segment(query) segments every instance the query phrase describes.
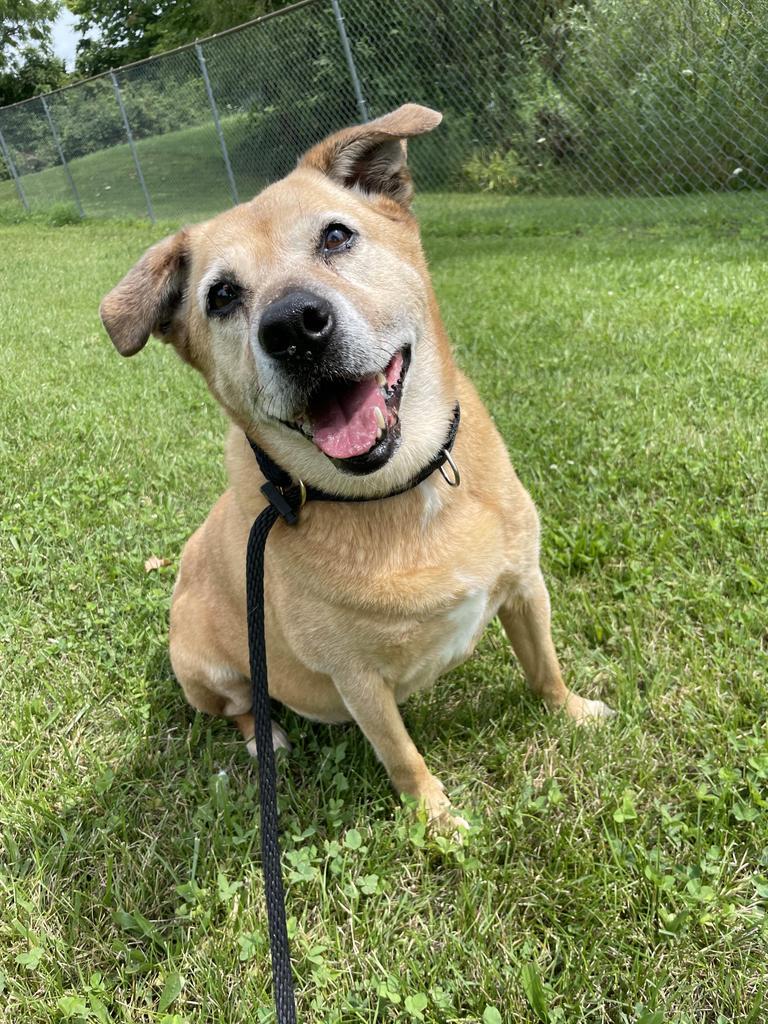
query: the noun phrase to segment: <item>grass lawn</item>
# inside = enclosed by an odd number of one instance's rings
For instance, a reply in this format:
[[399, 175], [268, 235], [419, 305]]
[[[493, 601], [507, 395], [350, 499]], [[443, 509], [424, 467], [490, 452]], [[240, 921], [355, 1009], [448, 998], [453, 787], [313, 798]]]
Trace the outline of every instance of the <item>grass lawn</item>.
[[[568, 678], [584, 696], [606, 698], [620, 713], [603, 732], [577, 731], [532, 700], [497, 625], [489, 629], [474, 660], [405, 706], [405, 721], [428, 762], [475, 824], [464, 848], [433, 840], [389, 791], [387, 779], [357, 728], [324, 727], [284, 714], [295, 751], [280, 763], [284, 858], [300, 1020], [309, 1023], [393, 1022], [711, 1024], [766, 1021], [768, 997], [768, 582], [768, 346], [767, 213], [753, 201], [677, 203], [675, 216], [639, 219], [621, 211], [604, 226], [589, 203], [428, 196], [419, 202], [437, 290], [460, 361], [476, 380], [540, 509], [556, 642]], [[56, 227], [41, 221], [0, 225], [2, 313], [0, 328], [0, 657], [4, 703], [0, 732], [0, 1022], [223, 1024], [273, 1020], [258, 843], [255, 767], [229, 724], [193, 714], [171, 676], [166, 650], [167, 612], [175, 567], [147, 574], [142, 565], [153, 554], [173, 560], [222, 487], [223, 418], [196, 377], [156, 341], [134, 360], [120, 360], [98, 325], [97, 301], [163, 228], [106, 221]]]

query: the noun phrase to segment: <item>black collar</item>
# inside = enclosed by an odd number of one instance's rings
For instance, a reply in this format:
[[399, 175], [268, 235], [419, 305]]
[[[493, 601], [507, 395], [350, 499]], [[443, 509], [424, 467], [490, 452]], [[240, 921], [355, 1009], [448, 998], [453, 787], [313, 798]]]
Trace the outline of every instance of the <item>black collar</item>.
[[[413, 478], [404, 486], [382, 496], [354, 497], [330, 494], [301, 481], [295, 482], [289, 473], [272, 460], [270, 456], [248, 436], [248, 440], [266, 482], [260, 489], [270, 503], [291, 526], [298, 522], [298, 512], [307, 500], [331, 502], [362, 502], [386, 499], [413, 489], [439, 469], [449, 486], [458, 486], [460, 482], [459, 472], [450, 454], [460, 425], [460, 407], [457, 400], [445, 442], [433, 459]], [[443, 468], [446, 462], [450, 465], [452, 479], [445, 475]]]

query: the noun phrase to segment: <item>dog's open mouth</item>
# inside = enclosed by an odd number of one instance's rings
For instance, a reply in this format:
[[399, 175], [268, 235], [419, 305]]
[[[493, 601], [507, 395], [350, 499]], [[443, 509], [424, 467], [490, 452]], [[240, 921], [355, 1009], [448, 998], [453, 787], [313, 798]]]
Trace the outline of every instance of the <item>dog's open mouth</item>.
[[332, 380], [323, 384], [311, 398], [304, 414], [288, 426], [299, 430], [342, 469], [355, 473], [371, 472], [385, 464], [395, 451], [400, 434], [399, 411], [405, 377], [410, 364], [411, 352], [408, 346], [395, 354], [383, 370], [361, 380]]

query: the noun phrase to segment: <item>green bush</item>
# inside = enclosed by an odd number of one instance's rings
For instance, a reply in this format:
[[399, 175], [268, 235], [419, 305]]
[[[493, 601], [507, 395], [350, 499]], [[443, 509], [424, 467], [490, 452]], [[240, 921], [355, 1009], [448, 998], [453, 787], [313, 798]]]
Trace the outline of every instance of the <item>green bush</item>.
[[519, 190], [521, 174], [520, 162], [517, 154], [513, 149], [503, 153], [498, 149], [486, 154], [476, 150], [463, 166], [464, 174], [471, 185], [480, 190], [507, 193]]

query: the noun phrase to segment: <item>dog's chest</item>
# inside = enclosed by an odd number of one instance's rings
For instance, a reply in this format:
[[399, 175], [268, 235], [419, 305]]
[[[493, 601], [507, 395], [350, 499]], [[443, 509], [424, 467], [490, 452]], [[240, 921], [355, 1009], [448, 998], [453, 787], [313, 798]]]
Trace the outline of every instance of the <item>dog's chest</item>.
[[471, 591], [447, 613], [443, 639], [434, 652], [442, 671], [471, 653], [479, 633], [485, 627], [489, 595], [485, 589], [477, 589]]
[[472, 652], [484, 628], [496, 612], [498, 604], [486, 588], [476, 587], [470, 589], [449, 606], [421, 621], [402, 625], [398, 643], [387, 645], [388, 649], [380, 652], [378, 670], [394, 687], [398, 701], [402, 701], [415, 691], [429, 685], [440, 675], [466, 660]]

